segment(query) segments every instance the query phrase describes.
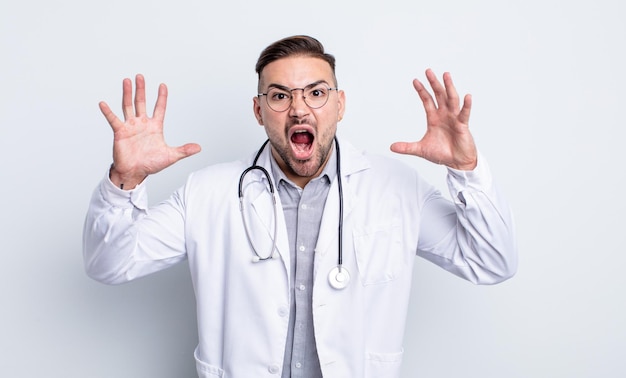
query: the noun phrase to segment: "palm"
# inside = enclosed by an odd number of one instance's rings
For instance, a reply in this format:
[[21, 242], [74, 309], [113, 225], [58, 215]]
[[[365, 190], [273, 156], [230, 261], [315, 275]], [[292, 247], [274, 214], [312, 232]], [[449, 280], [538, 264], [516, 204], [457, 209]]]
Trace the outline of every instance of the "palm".
[[155, 173], [174, 163], [169, 157], [171, 147], [167, 146], [164, 140], [163, 133], [163, 123], [153, 118], [141, 117], [132, 117], [127, 119], [122, 125], [114, 128], [114, 149], [113, 153], [116, 169], [122, 172], [131, 171], [140, 171], [147, 175]]

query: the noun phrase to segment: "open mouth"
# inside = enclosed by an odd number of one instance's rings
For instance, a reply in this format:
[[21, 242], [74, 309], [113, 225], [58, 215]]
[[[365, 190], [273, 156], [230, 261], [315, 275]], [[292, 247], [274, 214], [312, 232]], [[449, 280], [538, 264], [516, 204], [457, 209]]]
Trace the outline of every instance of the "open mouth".
[[299, 160], [304, 160], [309, 159], [312, 152], [312, 149], [314, 138], [313, 134], [306, 130], [302, 129], [293, 132], [290, 139], [295, 157]]

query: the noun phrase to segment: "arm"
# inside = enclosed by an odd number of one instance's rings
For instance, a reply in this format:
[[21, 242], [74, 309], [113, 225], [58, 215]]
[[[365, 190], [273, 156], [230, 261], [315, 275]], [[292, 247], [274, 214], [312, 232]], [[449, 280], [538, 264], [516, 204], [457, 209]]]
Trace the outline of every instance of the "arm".
[[501, 282], [513, 276], [517, 269], [517, 254], [513, 216], [506, 201], [493, 182], [487, 162], [479, 153], [476, 169], [469, 171], [448, 169], [447, 181], [452, 202], [438, 193], [430, 196], [422, 208], [420, 228], [420, 236], [417, 254], [456, 275], [477, 284], [493, 284]]
[[149, 209], [145, 184], [140, 184], [131, 191], [121, 190], [105, 177], [93, 192], [83, 229], [83, 253], [85, 268], [88, 276], [98, 281], [109, 284], [123, 283], [169, 267], [185, 259], [186, 255], [184, 232], [184, 211], [182, 190], [177, 191], [167, 200], [154, 207]]
[[413, 84], [424, 106], [427, 120], [427, 131], [419, 142], [396, 142], [390, 147], [393, 152], [414, 155], [448, 167], [448, 184], [453, 203], [438, 194], [431, 197], [424, 206], [421, 219], [420, 240], [418, 250], [419, 255], [455, 274], [476, 283], [488, 284], [500, 282], [512, 276], [517, 270], [517, 256], [512, 215], [506, 202], [493, 183], [487, 162], [479, 155], [468, 126], [471, 108], [471, 95], [465, 95], [462, 107], [450, 73], [443, 74], [443, 86], [437, 79], [430, 68], [426, 73], [437, 103], [420, 81], [414, 79]]
[[158, 172], [183, 158], [199, 152], [200, 148], [197, 144], [189, 144], [179, 147], [170, 147], [164, 142], [163, 127], [167, 98], [167, 89], [164, 83], [160, 85], [153, 116], [146, 115], [144, 77], [136, 75], [136, 94], [133, 104], [132, 95], [132, 82], [124, 78], [122, 103], [124, 118], [122, 123], [105, 102], [100, 102], [100, 108], [114, 132], [113, 163], [108, 175], [94, 191], [89, 207], [83, 230], [83, 251], [85, 265], [88, 275], [97, 280], [108, 283], [124, 282], [164, 268], [184, 258], [184, 222], [181, 202], [177, 193], [164, 203], [149, 211], [147, 207], [147, 196], [145, 186], [140, 184], [148, 175]]

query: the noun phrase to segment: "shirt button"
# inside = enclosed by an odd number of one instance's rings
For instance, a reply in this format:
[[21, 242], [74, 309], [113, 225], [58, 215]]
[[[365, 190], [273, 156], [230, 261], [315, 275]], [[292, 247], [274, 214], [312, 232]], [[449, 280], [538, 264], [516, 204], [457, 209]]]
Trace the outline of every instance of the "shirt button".
[[302, 204], [301, 207], [304, 211], [305, 210], [309, 207], [305, 204]]
[[278, 366], [278, 365], [273, 364], [275, 365], [271, 365], [268, 367], [268, 371], [272, 374], [277, 374], [280, 370]]
[[302, 366], [303, 365], [299, 362], [298, 361], [295, 365], [296, 368], [301, 368]]
[[306, 249], [307, 248], [303, 245], [302, 244], [299, 248], [299, 251], [304, 252]]
[[302, 284], [298, 286], [299, 290], [304, 291], [306, 288], [307, 287], [303, 284]]

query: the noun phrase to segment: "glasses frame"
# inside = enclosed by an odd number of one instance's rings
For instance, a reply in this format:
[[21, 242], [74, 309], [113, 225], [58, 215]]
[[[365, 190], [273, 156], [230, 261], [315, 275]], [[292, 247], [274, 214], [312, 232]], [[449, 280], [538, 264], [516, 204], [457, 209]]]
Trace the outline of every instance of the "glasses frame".
[[[334, 90], [337, 91], [340, 89], [337, 87], [331, 87], [324, 81], [320, 81], [309, 84], [302, 88], [290, 88], [285, 86], [274, 84], [270, 85], [266, 93], [258, 93], [257, 96], [259, 98], [265, 95], [266, 103], [270, 109], [276, 112], [285, 112], [292, 106], [294, 97], [293, 91], [302, 90], [302, 97], [304, 102], [309, 108], [313, 109], [317, 109], [321, 108], [327, 104], [330, 96], [330, 92]], [[318, 106], [312, 106], [307, 102], [307, 98], [304, 94], [306, 90], [317, 86], [323, 84], [329, 92], [325, 101], [322, 105]], [[270, 90], [275, 88], [290, 93], [289, 104], [282, 110], [277, 110], [272, 107], [269, 102], [268, 95]]]

